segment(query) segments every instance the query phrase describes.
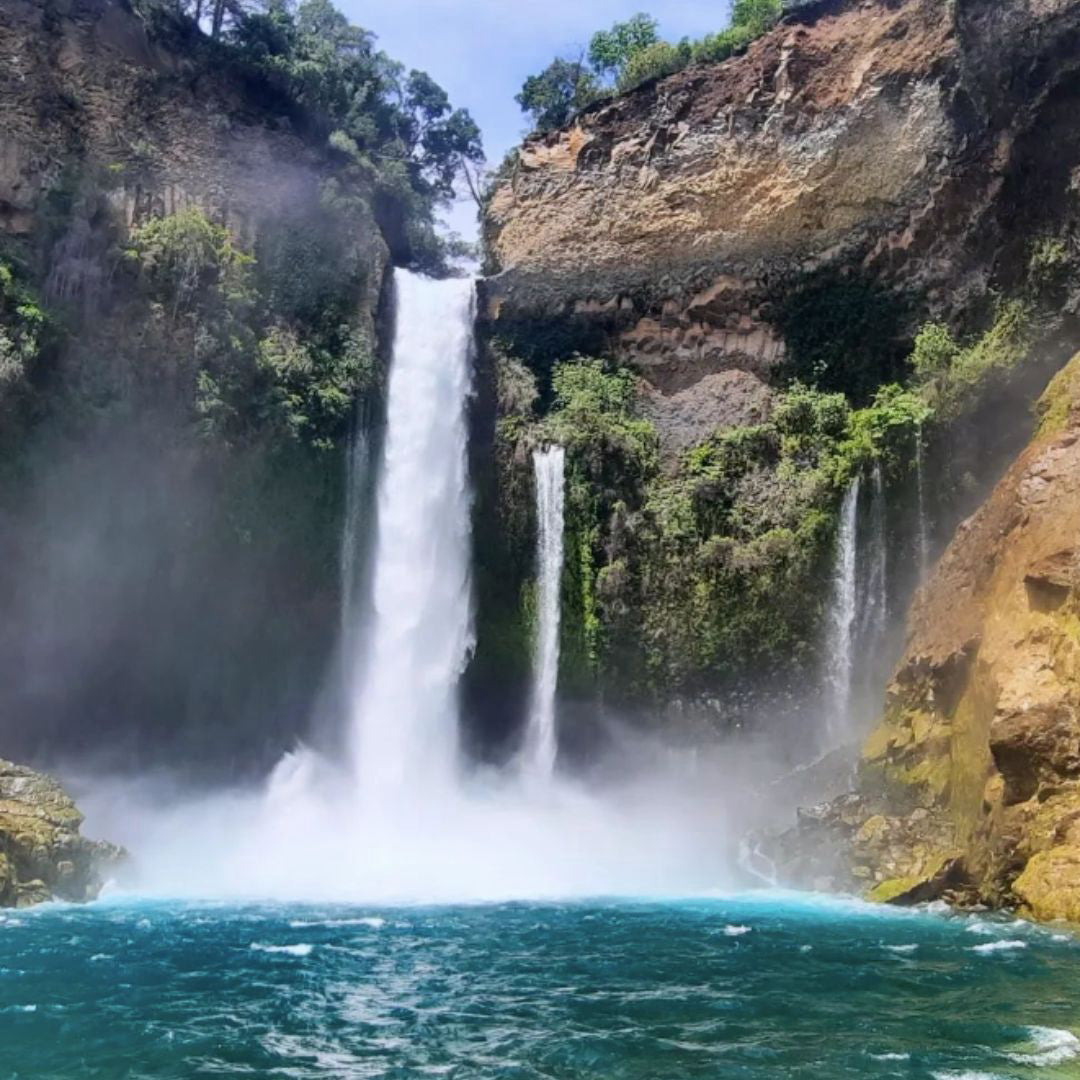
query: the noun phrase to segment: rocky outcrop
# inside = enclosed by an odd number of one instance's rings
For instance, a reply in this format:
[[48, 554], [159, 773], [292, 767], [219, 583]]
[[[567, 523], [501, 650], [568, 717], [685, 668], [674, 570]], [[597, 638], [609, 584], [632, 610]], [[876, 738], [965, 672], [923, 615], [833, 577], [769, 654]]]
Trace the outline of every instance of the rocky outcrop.
[[[111, 180], [110, 200], [124, 225], [196, 205], [224, 225], [243, 247], [251, 247], [262, 224], [301, 217], [319, 203], [320, 184], [328, 175], [327, 154], [304, 139], [272, 105], [247, 90], [242, 73], [230, 72], [227, 61], [211, 67], [182, 42], [170, 49], [167, 38], [150, 36], [143, 22], [120, 0], [9, 0], [0, 9], [0, 232], [29, 236], [46, 226], [58, 191], [71, 197], [75, 181], [90, 168]], [[370, 263], [376, 301], [388, 252], [371, 214], [357, 231]]]
[[123, 858], [122, 850], [110, 844], [90, 840], [79, 835], [83, 817], [72, 800], [53, 778], [0, 759], [0, 907], [23, 907], [53, 899], [82, 902], [96, 898], [102, 886], [103, 874]]
[[[752, 422], [762, 390], [732, 398], [715, 374], [738, 369], [741, 389], [752, 380], [762, 387], [779, 364], [791, 359], [791, 317], [784, 307], [806, 279], [832, 271], [917, 297], [929, 310], [954, 315], [972, 297], [1022, 271], [1022, 248], [1069, 203], [1080, 161], [1080, 138], [1068, 118], [1080, 103], [1080, 5], [1074, 0], [896, 0], [890, 3], [831, 0], [800, 9], [741, 56], [719, 65], [693, 67], [584, 112], [569, 128], [531, 137], [492, 195], [487, 220], [489, 246], [502, 272], [488, 284], [488, 313], [504, 335], [551, 319], [573, 327], [582, 348], [600, 347], [633, 364], [644, 377], [646, 398], [679, 397], [679, 404], [653, 405], [662, 438], [677, 449], [686, 439], [688, 413], [701, 416], [693, 435], [702, 438], [709, 424]], [[740, 399], [756, 401], [744, 419]]]
[[786, 847], [804, 850], [840, 841], [848, 855], [834, 881], [861, 886], [874, 899], [904, 901], [948, 894], [997, 906], [1016, 906], [1038, 918], [1080, 920], [1080, 357], [1076, 358], [1055, 378], [1039, 403], [1041, 423], [1034, 441], [1003, 478], [984, 507], [963, 524], [912, 607], [906, 651], [890, 688], [885, 719], [864, 746], [859, 792], [806, 814]]

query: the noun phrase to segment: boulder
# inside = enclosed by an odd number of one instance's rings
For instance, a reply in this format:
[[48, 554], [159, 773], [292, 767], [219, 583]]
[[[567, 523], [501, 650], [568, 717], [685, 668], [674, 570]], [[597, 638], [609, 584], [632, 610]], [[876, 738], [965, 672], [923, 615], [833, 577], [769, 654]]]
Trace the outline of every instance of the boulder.
[[0, 759], [0, 907], [24, 907], [52, 899], [82, 902], [97, 898], [105, 872], [124, 857], [122, 849], [110, 844], [89, 840], [79, 833], [84, 818], [73, 801], [55, 779], [26, 767]]

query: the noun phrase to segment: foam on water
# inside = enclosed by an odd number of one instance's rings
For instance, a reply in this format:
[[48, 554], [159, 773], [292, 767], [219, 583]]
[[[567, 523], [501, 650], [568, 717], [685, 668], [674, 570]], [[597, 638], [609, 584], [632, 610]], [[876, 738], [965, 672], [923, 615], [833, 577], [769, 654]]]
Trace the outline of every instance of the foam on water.
[[274, 954], [284, 954], [296, 957], [308, 957], [314, 950], [314, 945], [309, 943], [300, 943], [284, 945], [280, 945], [261, 943], [252, 943], [250, 947], [252, 951]]
[[998, 952], [1010, 952], [1028, 948], [1027, 942], [1017, 939], [1002, 939], [977, 945], [971, 947], [971, 951], [980, 954], [990, 954]]
[[1064, 1063], [1080, 1056], [1080, 1039], [1070, 1030], [1034, 1026], [1027, 1029], [1027, 1034], [1032, 1045], [1030, 1050], [1009, 1053], [1008, 1057], [1016, 1063], [1040, 1066], [1050, 1066]]

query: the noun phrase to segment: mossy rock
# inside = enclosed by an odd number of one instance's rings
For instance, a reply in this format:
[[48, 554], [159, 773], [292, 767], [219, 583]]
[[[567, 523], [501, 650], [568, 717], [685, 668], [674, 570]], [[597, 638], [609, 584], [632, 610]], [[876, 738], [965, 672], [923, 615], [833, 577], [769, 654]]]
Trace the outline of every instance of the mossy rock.
[[83, 817], [62, 787], [52, 777], [0, 760], [0, 907], [10, 906], [23, 907], [54, 898], [81, 901], [95, 898], [101, 884], [100, 869], [122, 858], [122, 851], [111, 845], [93, 842], [78, 834]]
[[1013, 885], [1013, 892], [1021, 901], [1027, 914], [1040, 921], [1062, 920], [1080, 924], [1080, 846], [1070, 844], [1056, 847], [1033, 856]]
[[905, 905], [926, 902], [939, 898], [946, 888], [958, 878], [962, 867], [961, 861], [955, 853], [942, 853], [932, 858], [923, 872], [884, 880], [867, 892], [866, 899], [872, 902]]
[[1070, 423], [1074, 411], [1080, 403], [1080, 352], [1051, 380], [1036, 405], [1036, 411], [1039, 419], [1038, 437], [1048, 437], [1061, 433]]

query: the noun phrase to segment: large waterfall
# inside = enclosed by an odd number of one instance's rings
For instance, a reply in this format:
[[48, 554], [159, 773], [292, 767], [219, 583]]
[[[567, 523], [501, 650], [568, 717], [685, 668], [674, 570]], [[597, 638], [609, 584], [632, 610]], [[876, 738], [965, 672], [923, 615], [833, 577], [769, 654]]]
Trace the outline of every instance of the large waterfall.
[[[143, 869], [151, 888], [173, 895], [242, 895], [359, 900], [451, 900], [700, 890], [724, 885], [735, 859], [729, 847], [751, 802], [734, 782], [720, 792], [698, 757], [667, 750], [639, 733], [619, 736], [623, 761], [639, 763], [617, 778], [586, 783], [553, 772], [562, 554], [563, 454], [557, 447], [536, 456], [535, 470], [540, 530], [538, 624], [527, 767], [502, 770], [463, 760], [458, 747], [459, 684], [472, 644], [470, 509], [466, 422], [471, 378], [473, 286], [464, 280], [431, 281], [399, 270], [395, 275], [396, 328], [380, 454], [354, 440], [342, 548], [344, 605], [341, 648], [347, 693], [345, 753], [334, 760], [312, 747], [299, 747], [281, 761], [265, 791], [143, 808], [120, 835], [148, 857]], [[726, 747], [722, 762], [751, 791], [759, 764], [748, 747], [743, 768], [731, 765], [739, 749]]]
[[358, 677], [351, 696], [349, 729], [350, 747], [357, 781], [364, 796], [384, 800], [389, 790], [401, 790], [406, 784], [445, 785], [454, 766], [457, 725], [457, 683], [469, 649], [471, 630], [466, 406], [469, 389], [474, 287], [469, 280], [432, 281], [400, 270], [395, 275], [397, 311], [393, 359], [389, 381], [386, 442], [378, 484], [376, 538], [373, 551], [371, 623], [363, 637], [368, 655], [354, 658]]
[[847, 736], [849, 729], [853, 664], [853, 633], [857, 608], [857, 519], [860, 479], [857, 475], [844, 495], [837, 534], [827, 628], [825, 698], [825, 728], [833, 741]]
[[558, 445], [533, 452], [537, 523], [537, 616], [534, 650], [534, 675], [529, 716], [522, 756], [526, 770], [536, 776], [549, 776], [553, 770], [557, 752], [555, 704], [559, 663], [560, 597], [563, 560], [564, 506], [564, 449]]

